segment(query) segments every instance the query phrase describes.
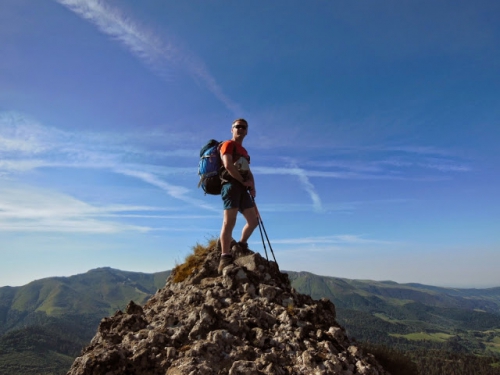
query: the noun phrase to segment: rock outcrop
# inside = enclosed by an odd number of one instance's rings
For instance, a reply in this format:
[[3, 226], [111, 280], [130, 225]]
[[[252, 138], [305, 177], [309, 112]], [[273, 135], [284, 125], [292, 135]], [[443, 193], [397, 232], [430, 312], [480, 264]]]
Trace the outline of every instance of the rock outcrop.
[[371, 355], [365, 354], [349, 340], [344, 331], [335, 321], [335, 307], [327, 298], [317, 301], [308, 296], [297, 293], [291, 286], [286, 274], [280, 272], [277, 265], [250, 251], [243, 254], [235, 254], [235, 263], [225, 268], [222, 275], [216, 274], [220, 253], [213, 248], [206, 248], [204, 252], [193, 255], [184, 280], [179, 282], [180, 268], [173, 271], [164, 288], [158, 291], [142, 308], [131, 301], [124, 312], [118, 311], [112, 317], [104, 318], [90, 344], [74, 362], [67, 375], [116, 374], [206, 375], [227, 374], [233, 375], [284, 374], [302, 374], [383, 375], [388, 374]]

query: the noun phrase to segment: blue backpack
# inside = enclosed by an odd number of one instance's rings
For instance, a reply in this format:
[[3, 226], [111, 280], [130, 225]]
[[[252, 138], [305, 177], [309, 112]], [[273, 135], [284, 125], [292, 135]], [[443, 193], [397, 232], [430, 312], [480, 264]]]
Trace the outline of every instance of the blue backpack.
[[198, 170], [198, 175], [201, 177], [197, 187], [201, 186], [205, 193], [206, 194], [217, 195], [221, 194], [222, 182], [221, 184], [220, 172], [222, 164], [219, 151], [220, 142], [211, 138], [200, 150], [200, 158]]

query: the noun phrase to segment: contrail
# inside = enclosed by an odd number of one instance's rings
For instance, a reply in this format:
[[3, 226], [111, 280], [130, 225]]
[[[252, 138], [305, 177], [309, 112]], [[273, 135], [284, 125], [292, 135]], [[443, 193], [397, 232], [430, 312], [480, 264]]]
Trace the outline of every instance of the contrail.
[[313, 203], [313, 207], [316, 212], [322, 212], [324, 211], [321, 200], [315, 189], [314, 185], [310, 181], [307, 172], [299, 167], [295, 161], [291, 161], [291, 169], [290, 167], [291, 174], [297, 176], [301, 184], [304, 189], [309, 195]]
[[171, 42], [165, 42], [151, 32], [146, 30], [128, 17], [123, 16], [118, 9], [111, 7], [100, 0], [54, 0], [69, 9], [84, 19], [95, 25], [101, 32], [114, 38], [127, 48], [130, 52], [163, 78], [168, 81], [171, 73], [170, 66], [185, 70], [190, 75], [197, 81], [201, 81], [212, 94], [236, 115], [240, 115], [242, 111], [239, 105], [226, 96], [221, 88], [200, 59]]
[[304, 189], [309, 195], [312, 200], [314, 209], [316, 212], [320, 212], [324, 211], [323, 209], [321, 200], [315, 189], [314, 185], [310, 181], [305, 171], [298, 168], [294, 168], [298, 173], [294, 174], [299, 178], [299, 180]]
[[138, 178], [139, 179], [154, 186], [158, 187], [163, 190], [169, 195], [175, 198], [195, 206], [216, 212], [220, 211], [201, 200], [191, 198], [186, 195], [190, 191], [183, 187], [175, 185], [170, 184], [162, 180], [153, 174], [142, 171], [139, 171], [127, 169], [116, 169], [115, 172], [132, 177]]

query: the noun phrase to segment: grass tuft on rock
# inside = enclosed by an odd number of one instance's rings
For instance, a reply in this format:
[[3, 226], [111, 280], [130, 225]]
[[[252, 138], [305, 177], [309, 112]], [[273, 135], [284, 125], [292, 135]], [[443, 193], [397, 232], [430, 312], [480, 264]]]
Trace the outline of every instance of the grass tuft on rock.
[[216, 247], [217, 238], [213, 238], [209, 240], [208, 245], [202, 245], [198, 243], [193, 247], [193, 253], [189, 254], [185, 259], [184, 263], [175, 266], [172, 272], [173, 278], [173, 282], [177, 283], [183, 281], [196, 271], [203, 263], [206, 255]]

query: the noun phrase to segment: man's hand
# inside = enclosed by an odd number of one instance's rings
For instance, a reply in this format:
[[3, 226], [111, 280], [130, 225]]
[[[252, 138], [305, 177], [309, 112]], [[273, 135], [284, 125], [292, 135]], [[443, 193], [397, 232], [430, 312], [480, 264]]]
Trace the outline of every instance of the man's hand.
[[252, 181], [245, 181], [244, 184], [245, 187], [246, 185], [248, 192], [249, 190], [250, 195], [255, 198], [256, 194], [256, 190]]
[[250, 193], [253, 198], [257, 197], [256, 196], [256, 192], [255, 188], [254, 188], [250, 190]]

